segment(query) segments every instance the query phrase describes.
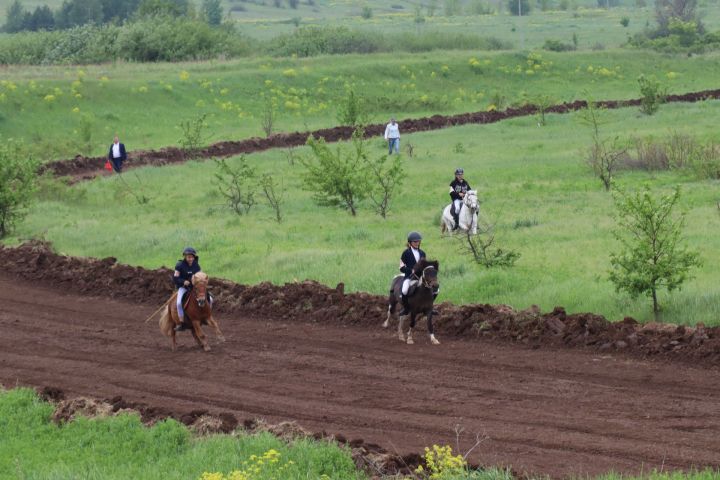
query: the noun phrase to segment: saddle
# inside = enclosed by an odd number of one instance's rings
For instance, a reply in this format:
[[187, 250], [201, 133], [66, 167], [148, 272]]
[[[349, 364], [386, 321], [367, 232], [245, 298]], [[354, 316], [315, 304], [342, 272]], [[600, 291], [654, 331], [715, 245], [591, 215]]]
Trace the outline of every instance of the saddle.
[[416, 279], [411, 279], [408, 290], [407, 297], [410, 297], [414, 295], [420, 282], [419, 279], [414, 278]]

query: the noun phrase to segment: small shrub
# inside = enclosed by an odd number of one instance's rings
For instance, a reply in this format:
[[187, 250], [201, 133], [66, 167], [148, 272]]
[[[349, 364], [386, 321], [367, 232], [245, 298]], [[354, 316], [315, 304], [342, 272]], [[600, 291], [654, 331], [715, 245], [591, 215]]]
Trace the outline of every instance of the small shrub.
[[507, 6], [508, 10], [512, 15], [517, 16], [521, 15], [524, 16], [530, 14], [530, 7], [529, 0], [507, 0]]
[[367, 20], [372, 18], [373, 14], [372, 8], [368, 6], [364, 6], [362, 9], [361, 16], [362, 18]]
[[535, 226], [539, 225], [539, 223], [537, 219], [522, 219], [520, 220], [516, 220], [513, 225], [513, 229], [529, 228]]
[[546, 39], [544, 43], [542, 48], [549, 51], [560, 52], [571, 51], [575, 50], [575, 46], [571, 44], [564, 43], [558, 40], [550, 39]]
[[217, 168], [215, 175], [217, 189], [228, 205], [237, 215], [242, 215], [249, 212], [251, 208], [255, 203], [255, 169], [249, 166], [244, 155], [235, 160], [236, 166], [231, 166], [226, 159], [215, 160]]
[[621, 18], [620, 23], [623, 27], [628, 27], [630, 22], [630, 18], [625, 16]]
[[466, 153], [466, 150], [462, 142], [459, 142], [454, 145], [453, 150], [454, 153], [459, 154]]
[[181, 147], [186, 157], [193, 158], [198, 154], [201, 146], [207, 139], [205, 132], [207, 125], [205, 121], [207, 114], [203, 114], [191, 120], [182, 121], [179, 125], [183, 135], [179, 141]]
[[648, 78], [641, 74], [637, 80], [639, 85], [641, 97], [641, 111], [647, 115], [653, 115], [659, 108], [660, 104], [664, 103], [666, 95], [666, 89], [661, 86], [659, 81], [654, 78]]
[[12, 139], [0, 141], [0, 238], [5, 237], [15, 226], [17, 222], [24, 218], [28, 206], [37, 187], [37, 170], [39, 166], [39, 161], [28, 155], [22, 144]]

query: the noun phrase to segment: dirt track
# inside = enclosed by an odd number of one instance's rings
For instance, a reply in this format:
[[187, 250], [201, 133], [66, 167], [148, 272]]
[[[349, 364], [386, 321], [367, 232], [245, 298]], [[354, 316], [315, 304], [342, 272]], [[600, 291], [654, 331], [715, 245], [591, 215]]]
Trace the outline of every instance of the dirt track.
[[310, 430], [344, 434], [349, 440], [360, 438], [402, 453], [421, 451], [425, 445], [454, 441], [453, 427], [459, 423], [465, 430], [461, 447], [468, 448], [473, 432], [483, 432], [489, 437], [471, 458], [478, 463], [512, 465], [514, 470], [560, 475], [597, 474], [611, 470], [628, 472], [720, 465], [720, 377], [716, 368], [696, 368], [685, 364], [638, 360], [618, 354], [605, 354], [575, 349], [531, 348], [495, 341], [442, 338], [442, 346], [431, 346], [424, 335], [418, 335], [418, 345], [402, 345], [391, 333], [378, 328], [308, 323], [295, 320], [219, 315], [228, 341], [207, 354], [198, 351], [188, 334], [182, 337], [179, 352], [171, 353], [168, 340], [160, 336], [155, 322], [142, 323], [154, 306], [104, 298], [93, 298], [12, 278], [6, 273], [0, 274], [0, 329], [0, 381], [5, 385], [57, 386], [69, 394], [140, 402], [181, 414], [196, 409], [233, 413], [239, 421], [261, 417], [274, 421], [293, 419]]

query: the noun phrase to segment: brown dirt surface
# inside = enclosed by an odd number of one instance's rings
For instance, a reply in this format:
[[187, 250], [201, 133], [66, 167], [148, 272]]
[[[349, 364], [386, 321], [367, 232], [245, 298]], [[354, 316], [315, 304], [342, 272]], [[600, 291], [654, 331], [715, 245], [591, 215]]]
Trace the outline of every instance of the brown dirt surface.
[[[290, 436], [315, 432], [350, 444], [358, 463], [371, 467], [378, 461], [387, 472], [418, 460], [417, 453], [430, 444], [455, 443], [454, 426], [461, 425], [460, 450], [470, 448], [477, 432], [488, 438], [469, 456], [474, 464], [511, 466], [516, 473], [540, 473], [560, 477], [617, 471], [627, 473], [720, 466], [720, 391], [716, 329], [637, 325], [630, 319], [615, 325], [596, 315], [569, 315], [559, 308], [545, 316], [533, 308], [520, 313], [503, 306], [477, 305], [463, 306], [441, 305], [437, 333], [443, 345], [432, 346], [420, 326], [414, 347], [398, 342], [393, 331], [382, 330], [383, 298], [366, 294], [349, 294], [311, 282], [275, 286], [266, 284], [250, 287], [215, 280], [219, 321], [228, 341], [220, 344], [210, 333], [212, 352], [202, 353], [188, 334], [182, 334], [176, 353], [157, 329], [157, 321], [143, 322], [169, 296], [168, 270], [151, 271], [117, 264], [114, 260], [77, 259], [56, 255], [44, 244], [36, 243], [14, 248], [0, 248], [5, 267], [0, 274], [0, 382], [6, 386], [25, 385], [38, 387], [46, 398], [68, 405], [62, 418], [71, 418], [77, 412], [136, 410], [147, 423], [170, 415], [201, 431], [231, 431], [239, 425], [251, 429], [274, 424], [278, 434]], [[107, 398], [97, 405], [86, 398]]]
[[[313, 131], [282, 133], [266, 138], [257, 137], [239, 141], [224, 141], [213, 144], [200, 150], [195, 157], [200, 158], [219, 158], [277, 148], [286, 148], [304, 145], [309, 136], [322, 137], [328, 142], [335, 142], [350, 139], [354, 128], [347, 126], [337, 126]], [[535, 105], [529, 104], [521, 107], [511, 108], [501, 111], [485, 111], [459, 114], [449, 116], [437, 115], [415, 119], [406, 119], [399, 121], [402, 134], [413, 133], [469, 124], [489, 124], [512, 118], [537, 114], [538, 109]], [[88, 180], [97, 176], [110, 174], [103, 169], [106, 157], [85, 157], [79, 156], [73, 159], [52, 161], [42, 166], [40, 173], [49, 172], [57, 176], [69, 176], [75, 181]], [[124, 169], [145, 166], [159, 166], [183, 162], [188, 159], [181, 149], [174, 147], [166, 147], [159, 150], [138, 150], [129, 152], [127, 160], [124, 164]], [[665, 102], [694, 102], [720, 98], [720, 89], [668, 95]], [[551, 106], [545, 110], [549, 113], [566, 113], [587, 107], [587, 101], [577, 100]], [[598, 106], [611, 109], [640, 105], [640, 99], [597, 101]], [[385, 125], [375, 124], [366, 126], [365, 133], [366, 137], [375, 137], [383, 134]]]

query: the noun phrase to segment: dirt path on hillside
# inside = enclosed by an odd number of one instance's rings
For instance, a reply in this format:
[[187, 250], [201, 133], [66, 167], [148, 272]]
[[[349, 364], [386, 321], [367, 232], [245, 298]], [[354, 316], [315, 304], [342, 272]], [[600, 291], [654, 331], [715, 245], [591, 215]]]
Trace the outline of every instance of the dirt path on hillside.
[[0, 275], [0, 382], [6, 385], [56, 386], [68, 394], [110, 399], [116, 396], [181, 413], [196, 409], [233, 413], [239, 421], [261, 417], [271, 421], [294, 420], [309, 430], [343, 434], [349, 440], [360, 438], [402, 453], [419, 452], [427, 445], [455, 441], [454, 425], [461, 425], [465, 431], [461, 439], [463, 450], [473, 444], [475, 431], [489, 438], [470, 456], [473, 461], [489, 465], [512, 465], [513, 469], [559, 476], [675, 469], [720, 465], [720, 377], [716, 368], [699, 368], [677, 363], [643, 361], [617, 354], [601, 354], [573, 349], [531, 348], [490, 341], [441, 338], [442, 346], [431, 346], [424, 335], [417, 335], [418, 345], [402, 345], [391, 332], [376, 328], [307, 323], [295, 320], [221, 315], [219, 319], [228, 339], [207, 354], [198, 350], [187, 333], [181, 339], [181, 347], [174, 354], [154, 323], [142, 323], [155, 307], [104, 298], [94, 298], [14, 279], [4, 273]]
[[[324, 138], [328, 143], [351, 139], [354, 128], [346, 125], [311, 131], [280, 133], [267, 138], [253, 138], [237, 141], [221, 141], [202, 149], [194, 154], [191, 158], [220, 158], [278, 148], [287, 148], [305, 145], [308, 137]], [[517, 108], [511, 107], [501, 111], [484, 111], [451, 115], [437, 115], [413, 119], [404, 119], [398, 122], [403, 134], [433, 130], [469, 124], [489, 124], [512, 118], [533, 115], [538, 112], [538, 106], [527, 104]], [[72, 182], [76, 182], [110, 174], [103, 169], [106, 157], [83, 157], [79, 155], [75, 159], [54, 161], [41, 166], [40, 173], [49, 172], [57, 176], [69, 176]], [[185, 162], [189, 157], [178, 147], [166, 147], [159, 150], [138, 150], [130, 152], [123, 168], [127, 169], [145, 166], [159, 166]], [[668, 95], [665, 102], [695, 102], [720, 98], [720, 89]], [[584, 99], [549, 106], [545, 109], [546, 113], [567, 113], [588, 107]], [[605, 100], [596, 102], [599, 107], [613, 109], [640, 105], [640, 98], [627, 100]], [[373, 124], [365, 127], [365, 137], [377, 137], [384, 133], [385, 124]]]

